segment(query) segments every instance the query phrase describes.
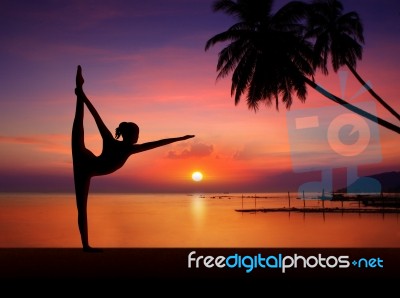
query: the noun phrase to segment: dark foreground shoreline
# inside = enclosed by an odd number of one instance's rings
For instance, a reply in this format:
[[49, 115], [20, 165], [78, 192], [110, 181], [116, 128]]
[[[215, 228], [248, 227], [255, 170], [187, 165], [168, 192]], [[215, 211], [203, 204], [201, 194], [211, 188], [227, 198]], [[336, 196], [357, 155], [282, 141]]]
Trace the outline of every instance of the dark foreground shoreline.
[[[103, 252], [95, 253], [84, 252], [79, 248], [0, 248], [0, 282], [3, 286], [8, 281], [48, 280], [53, 281], [84, 281], [99, 280], [138, 281], [143, 280], [162, 281], [216, 281], [239, 280], [244, 282], [273, 280], [322, 281], [344, 280], [361, 281], [371, 280], [378, 282], [400, 281], [400, 248], [239, 248], [111, 248], [105, 248]], [[292, 257], [301, 256], [309, 260], [309, 268], [303, 268], [299, 260], [298, 268], [287, 268], [284, 274], [281, 268], [270, 268], [254, 267], [250, 273], [242, 266], [231, 268], [205, 267], [203, 261], [206, 256], [210, 256], [214, 259], [218, 256], [247, 256], [249, 265], [249, 258], [272, 256], [274, 260], [287, 256]], [[332, 268], [315, 265], [316, 259], [319, 255], [329, 259], [330, 266], [332, 267], [340, 256], [347, 256], [349, 262], [365, 260], [357, 265], [351, 265], [346, 268]], [[196, 260], [192, 261], [191, 268], [188, 268], [188, 257], [191, 252], [193, 259], [203, 255], [199, 260], [200, 267], [196, 268]], [[376, 261], [380, 259], [382, 267]]]

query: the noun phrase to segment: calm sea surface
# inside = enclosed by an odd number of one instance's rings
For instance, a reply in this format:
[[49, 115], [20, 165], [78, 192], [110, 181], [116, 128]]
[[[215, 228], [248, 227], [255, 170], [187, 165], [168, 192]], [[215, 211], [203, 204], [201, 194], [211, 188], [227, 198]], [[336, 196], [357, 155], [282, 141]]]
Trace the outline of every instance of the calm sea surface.
[[[292, 196], [289, 201], [288, 194], [141, 194], [99, 194], [91, 193], [88, 202], [89, 238], [92, 246], [99, 247], [250, 247], [347, 247], [400, 247], [400, 213], [336, 213], [318, 212], [314, 213], [292, 212], [238, 212], [237, 209], [292, 207], [321, 207], [323, 202], [315, 200], [299, 200]], [[80, 247], [80, 243], [74, 194], [5, 194], [0, 194], [0, 247]], [[324, 207], [329, 208], [336, 207], [341, 208], [341, 202], [324, 201]], [[357, 208], [358, 202], [346, 202], [344, 208]]]

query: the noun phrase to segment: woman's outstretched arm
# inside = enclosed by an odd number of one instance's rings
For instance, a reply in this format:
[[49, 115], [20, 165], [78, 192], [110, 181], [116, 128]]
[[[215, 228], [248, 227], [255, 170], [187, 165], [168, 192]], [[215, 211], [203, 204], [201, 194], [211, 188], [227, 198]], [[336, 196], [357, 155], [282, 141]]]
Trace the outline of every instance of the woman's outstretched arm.
[[94, 119], [101, 135], [103, 139], [108, 138], [114, 139], [112, 134], [106, 126], [95, 108], [87, 97], [83, 90], [82, 86], [84, 82], [84, 79], [83, 79], [81, 66], [79, 64], [77, 72], [76, 81], [77, 86], [75, 90], [76, 95], [82, 99], [88, 108]]
[[180, 137], [163, 139], [156, 141], [149, 142], [141, 144], [137, 144], [132, 146], [131, 154], [139, 153], [140, 152], [153, 149], [159, 147], [170, 144], [174, 142], [185, 140], [194, 137], [194, 135], [187, 135]]

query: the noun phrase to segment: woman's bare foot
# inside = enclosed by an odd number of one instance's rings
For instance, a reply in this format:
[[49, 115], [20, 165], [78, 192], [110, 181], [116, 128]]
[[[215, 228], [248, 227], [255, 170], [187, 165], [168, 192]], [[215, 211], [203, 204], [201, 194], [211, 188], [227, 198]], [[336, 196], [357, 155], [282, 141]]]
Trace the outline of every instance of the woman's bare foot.
[[95, 248], [88, 246], [87, 247], [83, 247], [83, 251], [85, 252], [89, 252], [94, 253], [103, 252], [103, 250], [99, 248]]
[[84, 83], [84, 79], [82, 75], [82, 69], [80, 65], [78, 65], [77, 73], [76, 78], [76, 87], [78, 88], [82, 88], [82, 86]]

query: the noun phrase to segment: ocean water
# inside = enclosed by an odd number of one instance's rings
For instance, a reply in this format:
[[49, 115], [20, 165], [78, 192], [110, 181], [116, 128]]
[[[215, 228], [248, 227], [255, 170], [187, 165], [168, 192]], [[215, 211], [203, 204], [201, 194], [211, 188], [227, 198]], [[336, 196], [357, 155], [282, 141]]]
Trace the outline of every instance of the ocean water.
[[[88, 203], [89, 239], [92, 246], [117, 248], [200, 247], [259, 248], [296, 247], [300, 248], [315, 247], [319, 248], [342, 247], [346, 248], [363, 247], [379, 248], [383, 247], [400, 248], [400, 213], [324, 212], [239, 212], [238, 209], [280, 208], [296, 207], [327, 208], [359, 208], [358, 202], [338, 202], [314, 200], [301, 200], [288, 193], [248, 194], [107, 194], [90, 193]], [[77, 216], [74, 194], [44, 193], [2, 193], [0, 197], [0, 247], [38, 247], [65, 248], [81, 246], [77, 223]]]

